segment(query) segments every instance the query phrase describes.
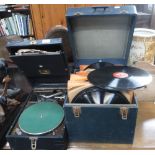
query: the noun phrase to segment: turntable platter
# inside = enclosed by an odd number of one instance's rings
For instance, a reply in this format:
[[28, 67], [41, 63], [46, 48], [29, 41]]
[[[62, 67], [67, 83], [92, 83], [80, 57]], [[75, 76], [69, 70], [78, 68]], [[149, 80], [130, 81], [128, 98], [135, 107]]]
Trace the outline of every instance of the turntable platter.
[[25, 133], [32, 135], [39, 135], [47, 133], [53, 130], [58, 127], [63, 120], [64, 116], [64, 112], [63, 109], [58, 103], [54, 102], [41, 102], [34, 104], [30, 106], [22, 112], [22, 113], [19, 119], [18, 123], [21, 130]]

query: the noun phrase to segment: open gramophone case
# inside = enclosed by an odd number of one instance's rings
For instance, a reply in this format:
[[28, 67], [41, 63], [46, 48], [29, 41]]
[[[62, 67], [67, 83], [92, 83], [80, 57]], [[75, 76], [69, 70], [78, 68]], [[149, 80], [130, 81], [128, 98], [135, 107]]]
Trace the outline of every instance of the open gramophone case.
[[[133, 141], [138, 108], [138, 104], [136, 98], [132, 89], [125, 88], [120, 90], [115, 87], [115, 89], [108, 87], [108, 81], [104, 86], [103, 82], [102, 88], [95, 85], [92, 81], [97, 78], [93, 76], [91, 83], [89, 76], [84, 77], [73, 74], [68, 83], [68, 92], [69, 102], [64, 104], [66, 126], [69, 138], [70, 141], [79, 142], [94, 142], [117, 143], [132, 143]], [[95, 63], [103, 63], [101, 64], [111, 63], [118, 66], [119, 65], [123, 66], [127, 65], [129, 53], [136, 21], [136, 7], [131, 5], [131, 6], [102, 7], [72, 8], [68, 9], [66, 17], [68, 29], [70, 37], [70, 42], [72, 47], [74, 58], [75, 74], [81, 65], [87, 65]], [[105, 73], [106, 75], [108, 72], [108, 68]], [[126, 73], [121, 75], [125, 77]], [[102, 79], [101, 75], [100, 79]]]
[[59, 37], [55, 39], [38, 40], [18, 42], [16, 44], [10, 43], [7, 47], [10, 53], [10, 57], [19, 68], [25, 75], [28, 79], [33, 89], [25, 106], [20, 112], [11, 126], [6, 136], [12, 150], [13, 149], [66, 149], [67, 147], [66, 129], [65, 129], [63, 105], [66, 100], [66, 84], [69, 77], [67, 65], [62, 45], [62, 41]]

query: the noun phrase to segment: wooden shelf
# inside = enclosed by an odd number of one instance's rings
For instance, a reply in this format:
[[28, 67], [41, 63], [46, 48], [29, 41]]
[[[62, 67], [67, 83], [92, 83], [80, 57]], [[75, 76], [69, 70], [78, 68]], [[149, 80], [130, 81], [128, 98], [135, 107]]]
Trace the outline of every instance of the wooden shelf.
[[34, 35], [28, 35], [24, 36], [19, 36], [23, 38], [36, 37]]

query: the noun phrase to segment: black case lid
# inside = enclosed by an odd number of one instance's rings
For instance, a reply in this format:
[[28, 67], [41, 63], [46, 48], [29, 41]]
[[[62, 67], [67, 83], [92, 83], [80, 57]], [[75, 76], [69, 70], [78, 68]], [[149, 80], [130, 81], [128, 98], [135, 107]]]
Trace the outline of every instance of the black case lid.
[[[48, 83], [66, 83], [69, 77], [68, 69], [67, 64], [62, 45], [62, 40], [59, 38], [54, 38], [56, 39], [52, 39], [36, 40], [30, 41], [28, 40], [20, 42], [11, 42], [7, 44], [7, 48], [11, 54], [10, 57], [14, 62], [25, 74], [28, 78], [33, 84]], [[18, 56], [14, 54], [20, 49], [37, 49], [47, 51], [50, 53], [48, 54], [26, 55], [22, 55]]]

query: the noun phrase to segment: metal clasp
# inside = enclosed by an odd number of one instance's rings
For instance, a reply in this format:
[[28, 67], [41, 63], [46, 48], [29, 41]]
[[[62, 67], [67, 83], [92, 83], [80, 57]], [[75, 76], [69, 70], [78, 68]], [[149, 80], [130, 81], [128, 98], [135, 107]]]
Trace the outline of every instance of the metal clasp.
[[37, 139], [39, 138], [35, 137], [31, 137], [29, 138], [31, 141], [31, 148], [32, 150], [36, 150], [37, 144]]
[[126, 107], [121, 107], [120, 110], [120, 112], [122, 120], [127, 120], [128, 116], [128, 108]]
[[81, 107], [77, 106], [73, 106], [72, 108], [74, 116], [75, 117], [80, 117], [81, 111]]

